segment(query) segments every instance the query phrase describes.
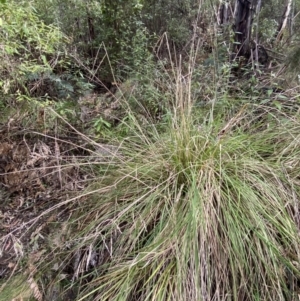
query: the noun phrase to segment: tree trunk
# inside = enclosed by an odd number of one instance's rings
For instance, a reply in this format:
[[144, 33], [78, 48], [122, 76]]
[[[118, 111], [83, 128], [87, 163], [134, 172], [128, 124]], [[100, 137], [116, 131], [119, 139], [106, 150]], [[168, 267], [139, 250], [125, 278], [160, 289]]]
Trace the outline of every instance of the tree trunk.
[[251, 33], [253, 20], [256, 10], [257, 4], [257, 0], [236, 0], [235, 8], [234, 13], [234, 23], [233, 27], [235, 34], [235, 42], [233, 51], [234, 51], [235, 56], [240, 56], [249, 57], [251, 52]]
[[218, 19], [217, 21], [219, 26], [221, 25], [225, 25], [229, 24], [229, 21], [231, 16], [230, 4], [228, 0], [220, 0], [220, 2], [218, 10]]
[[287, 26], [289, 17], [291, 12], [292, 6], [292, 0], [286, 0], [285, 9], [284, 7], [284, 12], [283, 14], [280, 22], [276, 33], [275, 38], [277, 42], [281, 40], [282, 40], [284, 30]]

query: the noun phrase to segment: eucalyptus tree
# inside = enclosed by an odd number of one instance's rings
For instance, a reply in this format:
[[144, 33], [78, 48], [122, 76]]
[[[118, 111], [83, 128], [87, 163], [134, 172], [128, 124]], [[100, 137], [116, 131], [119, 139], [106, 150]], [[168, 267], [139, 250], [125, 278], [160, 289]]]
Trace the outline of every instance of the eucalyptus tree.
[[257, 6], [259, 0], [236, 0], [235, 4], [234, 15], [234, 21], [233, 28], [235, 33], [235, 37], [234, 52], [239, 56], [249, 56], [251, 48], [251, 37], [253, 21]]
[[292, 8], [293, 0], [286, 0], [285, 3], [283, 13], [280, 22], [279, 22], [277, 31], [275, 37], [277, 41], [281, 40], [283, 36], [284, 31], [288, 26], [289, 28], [289, 32], [291, 36], [292, 22], [292, 21], [290, 18], [292, 10]]

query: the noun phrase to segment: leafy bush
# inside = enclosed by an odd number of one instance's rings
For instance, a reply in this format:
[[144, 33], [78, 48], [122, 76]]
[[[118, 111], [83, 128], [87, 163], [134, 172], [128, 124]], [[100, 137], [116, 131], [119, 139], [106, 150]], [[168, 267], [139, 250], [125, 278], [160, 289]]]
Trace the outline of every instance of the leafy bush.
[[[57, 28], [51, 25], [47, 26], [39, 19], [30, 5], [24, 2], [16, 3], [10, 1], [5, 4], [0, 4], [0, 26], [1, 24], [0, 38], [2, 42], [2, 50], [0, 56], [1, 61], [0, 72], [0, 87], [3, 94], [16, 93], [16, 92], [30, 94], [30, 91], [37, 89], [43, 79], [43, 75], [51, 72], [56, 65], [63, 62], [62, 47], [67, 40]], [[32, 86], [28, 85], [30, 82]]]
[[69, 0], [62, 3], [59, 1], [53, 1], [45, 7], [44, 1], [35, 0], [34, 4], [40, 14], [47, 24], [57, 24], [63, 32], [69, 35], [72, 39], [72, 48], [73, 54], [80, 55], [83, 60], [85, 65], [94, 72], [93, 75], [104, 81], [109, 82], [113, 82], [112, 73], [116, 76], [125, 76], [127, 66], [132, 67], [143, 62], [146, 53], [148, 57], [148, 45], [150, 36], [141, 18], [141, 11], [143, 7], [143, 1], [139, 0], [130, 1], [126, 0], [118, 1], [79, 1]]

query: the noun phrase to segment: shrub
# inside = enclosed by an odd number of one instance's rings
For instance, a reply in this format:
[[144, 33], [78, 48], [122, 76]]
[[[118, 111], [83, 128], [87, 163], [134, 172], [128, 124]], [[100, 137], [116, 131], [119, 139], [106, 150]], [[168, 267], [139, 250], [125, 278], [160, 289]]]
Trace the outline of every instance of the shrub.
[[2, 42], [2, 49], [0, 56], [1, 61], [0, 72], [0, 88], [3, 94], [18, 93], [30, 94], [33, 91], [37, 90], [42, 83], [44, 74], [49, 74], [57, 64], [61, 64], [63, 60], [62, 47], [67, 40], [57, 28], [53, 26], [47, 26], [38, 18], [30, 4], [22, 2], [16, 3], [9, 1], [8, 3], [0, 4], [0, 19], [1, 25], [0, 38]]

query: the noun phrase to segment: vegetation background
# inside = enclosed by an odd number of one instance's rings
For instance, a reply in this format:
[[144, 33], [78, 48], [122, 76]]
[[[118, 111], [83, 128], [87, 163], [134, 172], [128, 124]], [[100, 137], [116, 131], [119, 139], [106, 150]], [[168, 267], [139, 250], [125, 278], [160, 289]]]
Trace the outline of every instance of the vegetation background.
[[300, 177], [300, 111], [299, 62], [300, 0], [118, 0], [70, 0], [28, 1], [0, 0], [0, 241], [0, 300], [52, 300], [188, 301], [300, 300]]

